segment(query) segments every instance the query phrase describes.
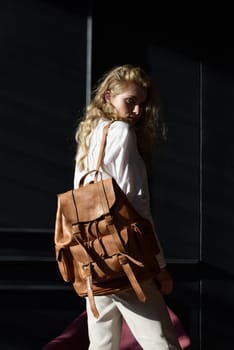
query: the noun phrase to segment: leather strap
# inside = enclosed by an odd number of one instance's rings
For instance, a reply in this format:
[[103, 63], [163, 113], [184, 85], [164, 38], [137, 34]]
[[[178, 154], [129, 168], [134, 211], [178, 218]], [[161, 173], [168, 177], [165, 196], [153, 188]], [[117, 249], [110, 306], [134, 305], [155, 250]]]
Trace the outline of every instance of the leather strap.
[[86, 247], [83, 243], [82, 239], [79, 236], [79, 231], [78, 233], [74, 233], [73, 236], [74, 238], [77, 242], [83, 249], [88, 260], [87, 264], [83, 265], [82, 268], [85, 275], [87, 291], [88, 299], [89, 299], [90, 307], [92, 311], [94, 316], [97, 318], [99, 317], [99, 313], [96, 306], [93, 293], [92, 283], [92, 279], [91, 262], [92, 260], [88, 252]]
[[122, 243], [117, 230], [114, 224], [110, 223], [107, 227], [110, 232], [119, 251], [119, 255], [118, 256], [119, 262], [128, 278], [130, 283], [138, 298], [141, 302], [145, 302], [146, 298], [144, 293], [139, 283], [136, 278], [131, 266], [130, 267], [129, 260], [139, 266], [144, 267], [144, 265], [136, 260], [131, 258], [130, 260]]
[[[137, 295], [139, 300], [143, 302], [147, 299], [146, 298], [142, 289], [139, 283], [136, 279], [135, 275], [128, 261], [128, 256], [124, 247], [121, 241], [115, 225], [113, 223], [108, 226], [112, 234], [112, 236], [118, 249], [120, 253], [118, 257], [119, 261], [133, 288]], [[106, 125], [103, 130], [103, 134], [100, 148], [99, 155], [96, 167], [97, 172], [98, 171], [100, 167], [101, 163], [103, 159], [105, 145], [106, 143], [106, 139], [109, 128], [113, 121], [112, 121]], [[108, 206], [108, 201], [106, 196], [105, 195], [106, 198], [107, 206]], [[105, 191], [103, 187], [102, 191], [103, 189], [104, 195]], [[101, 199], [104, 196], [100, 196]], [[104, 206], [106, 203], [103, 203]], [[99, 189], [100, 191], [100, 186]], [[139, 262], [134, 262], [137, 263]]]
[[99, 154], [97, 163], [96, 168], [96, 170], [99, 170], [101, 164], [103, 159], [105, 145], [106, 143], [106, 139], [108, 131], [108, 130], [110, 126], [114, 121], [112, 121], [106, 125], [103, 130], [103, 134], [101, 142]]

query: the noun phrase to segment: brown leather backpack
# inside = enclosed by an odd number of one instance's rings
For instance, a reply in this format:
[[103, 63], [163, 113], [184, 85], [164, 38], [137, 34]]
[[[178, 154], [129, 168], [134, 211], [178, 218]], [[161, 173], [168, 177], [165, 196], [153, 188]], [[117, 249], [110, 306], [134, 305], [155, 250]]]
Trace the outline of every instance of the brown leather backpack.
[[[79, 187], [58, 195], [58, 201], [55, 228], [55, 244], [56, 258], [61, 275], [66, 282], [72, 282], [75, 290], [79, 296], [84, 297], [88, 296], [92, 311], [95, 317], [99, 316], [93, 296], [117, 293], [125, 289], [133, 288], [139, 300], [144, 302], [146, 298], [140, 282], [156, 276], [159, 271], [159, 266], [155, 255], [160, 251], [150, 222], [138, 214], [113, 178], [103, 179], [99, 168], [102, 161], [107, 132], [111, 123], [108, 123], [104, 129], [103, 137], [96, 169], [85, 174], [80, 180]], [[93, 173], [92, 182], [85, 183], [86, 177]]]

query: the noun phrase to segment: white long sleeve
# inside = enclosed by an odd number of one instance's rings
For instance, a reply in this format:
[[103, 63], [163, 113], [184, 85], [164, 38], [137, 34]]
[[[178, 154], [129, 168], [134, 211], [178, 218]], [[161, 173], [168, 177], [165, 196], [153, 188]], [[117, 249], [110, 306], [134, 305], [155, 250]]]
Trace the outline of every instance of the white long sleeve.
[[[103, 161], [103, 163], [100, 169], [103, 175], [103, 178], [113, 177], [126, 195], [134, 207], [140, 214], [142, 216], [148, 219], [152, 224], [154, 226], [150, 208], [150, 202], [147, 176], [144, 162], [138, 152], [135, 131], [127, 122], [117, 121], [110, 125], [107, 137]], [[91, 136], [91, 143], [88, 157], [86, 163], [86, 168], [84, 171], [80, 172], [77, 165], [75, 169], [74, 180], [74, 188], [78, 188], [80, 179], [87, 171], [95, 169], [98, 157], [100, 145], [103, 133], [103, 128], [109, 122], [105, 121], [100, 121]], [[166, 263], [161, 245], [154, 227], [155, 234], [157, 240], [160, 247], [160, 252], [157, 256], [157, 259], [161, 268], [165, 267]]]

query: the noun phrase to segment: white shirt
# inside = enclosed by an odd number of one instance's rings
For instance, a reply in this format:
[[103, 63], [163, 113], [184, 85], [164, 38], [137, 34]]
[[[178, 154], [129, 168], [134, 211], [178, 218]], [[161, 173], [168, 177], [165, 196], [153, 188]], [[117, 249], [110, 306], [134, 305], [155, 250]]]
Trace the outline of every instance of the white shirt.
[[[110, 127], [108, 131], [104, 153], [103, 162], [99, 170], [102, 172], [102, 176], [103, 178], [113, 177], [122, 190], [126, 195], [131, 203], [141, 216], [146, 218], [154, 225], [150, 208], [150, 201], [148, 185], [148, 180], [145, 165], [138, 151], [136, 137], [134, 129], [131, 125], [126, 122], [120, 121], [115, 121]], [[77, 164], [75, 168], [74, 181], [74, 188], [79, 187], [79, 182], [82, 176], [88, 171], [96, 169], [97, 160], [104, 127], [109, 121], [101, 120], [91, 134], [90, 139], [90, 147], [88, 156], [85, 162], [86, 166], [84, 171], [80, 172]], [[156, 238], [160, 247], [160, 253], [156, 255], [161, 268], [166, 266], [166, 263], [161, 245], [155, 231]], [[80, 155], [78, 151], [77, 161], [79, 159]]]

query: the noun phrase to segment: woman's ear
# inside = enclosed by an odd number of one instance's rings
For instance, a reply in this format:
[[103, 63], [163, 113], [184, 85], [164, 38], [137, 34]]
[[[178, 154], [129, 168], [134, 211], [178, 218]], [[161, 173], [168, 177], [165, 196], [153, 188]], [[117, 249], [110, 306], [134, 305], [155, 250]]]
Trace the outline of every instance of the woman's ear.
[[111, 94], [110, 90], [106, 90], [104, 94], [105, 103], [106, 102], [110, 102]]

